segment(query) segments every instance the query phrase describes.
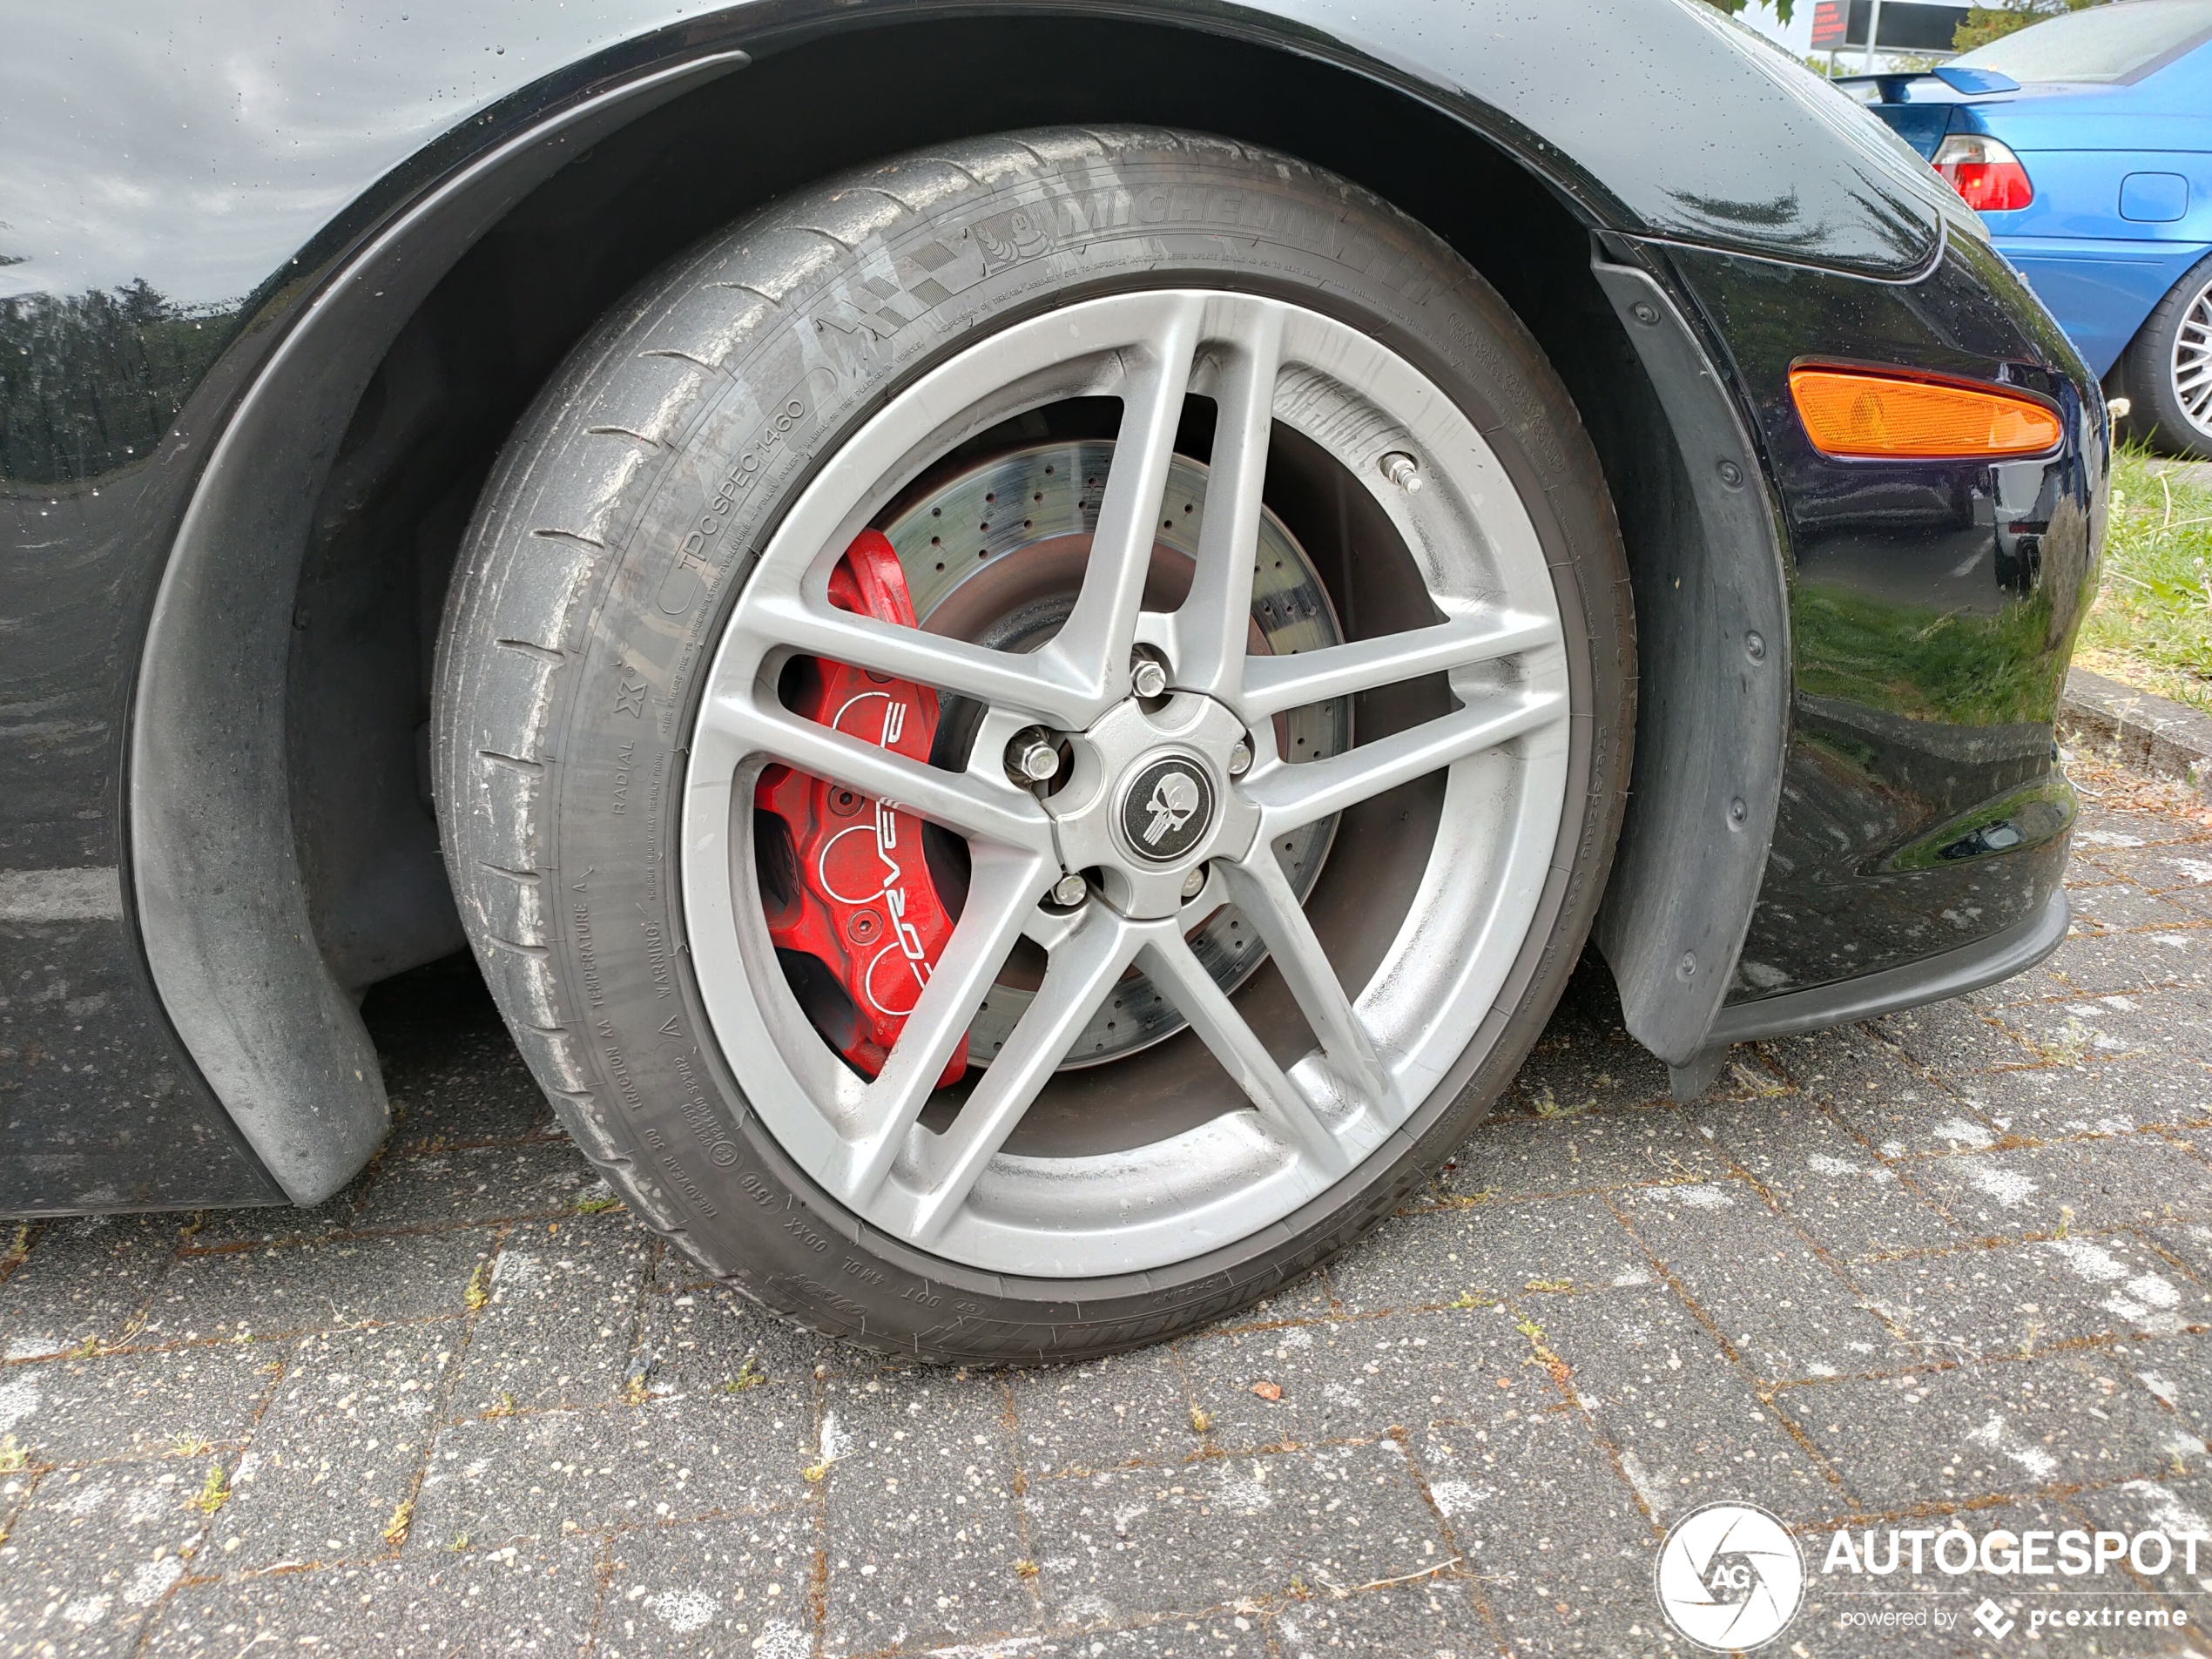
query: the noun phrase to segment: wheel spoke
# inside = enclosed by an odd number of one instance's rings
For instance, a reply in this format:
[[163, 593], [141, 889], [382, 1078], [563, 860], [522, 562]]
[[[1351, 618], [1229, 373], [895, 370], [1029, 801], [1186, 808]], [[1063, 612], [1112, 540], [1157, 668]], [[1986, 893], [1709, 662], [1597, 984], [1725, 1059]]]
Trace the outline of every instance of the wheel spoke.
[[974, 849], [969, 888], [960, 920], [934, 968], [882, 1071], [867, 1089], [867, 1128], [854, 1146], [840, 1196], [856, 1207], [872, 1205], [901, 1147], [1021, 933], [1056, 872], [1056, 867], [1033, 855], [980, 844]]
[[1382, 1062], [1298, 899], [1266, 842], [1262, 840], [1248, 860], [1227, 865], [1224, 871], [1233, 900], [1262, 935], [1272, 960], [1315, 1035], [1330, 1065], [1385, 1122], [1394, 1127], [1406, 1114], [1398, 1088]]
[[1275, 763], [1245, 781], [1244, 792], [1263, 810], [1262, 841], [1335, 813], [1484, 749], [1490, 748], [1563, 718], [1568, 707], [1563, 693], [1517, 692], [1488, 696], [1448, 714], [1321, 760], [1296, 765]]
[[1283, 329], [1280, 307], [1256, 300], [1241, 313], [1244, 326], [1229, 345], [1216, 388], [1217, 415], [1203, 522], [1191, 587], [1175, 620], [1173, 662], [1177, 685], [1228, 702], [1234, 698], [1243, 669], [1251, 624], [1251, 591]]
[[764, 753], [810, 775], [840, 783], [968, 835], [1049, 858], [1053, 855], [1051, 822], [1033, 798], [1009, 785], [995, 786], [975, 776], [940, 770], [870, 745], [743, 694], [708, 697], [701, 714], [702, 730], [725, 735], [750, 752]]
[[914, 1214], [910, 1236], [918, 1244], [935, 1238], [961, 1207], [979, 1176], [1054, 1073], [1096, 1008], [1132, 961], [1143, 936], [1105, 907], [1096, 905], [1088, 909], [1061, 947], [1050, 954], [1042, 983], [1007, 1041], [974, 1088], [948, 1134], [927, 1158], [928, 1185]]
[[1173, 924], [1155, 929], [1136, 961], [1180, 1010], [1197, 1035], [1273, 1129], [1332, 1179], [1351, 1167], [1346, 1150], [1291, 1078], [1281, 1069], [1243, 1016], [1198, 961]]
[[1465, 618], [1292, 655], [1253, 658], [1245, 663], [1241, 698], [1229, 699], [1250, 725], [1284, 711], [1379, 688], [1430, 673], [1460, 668], [1559, 642], [1557, 622], [1536, 616], [1508, 612]]
[[844, 611], [793, 592], [758, 596], [746, 619], [749, 626], [780, 644], [831, 658], [860, 669], [921, 684], [993, 705], [1017, 708], [1052, 725], [1078, 729], [1090, 719], [1096, 700], [1040, 673], [1037, 658], [995, 650]]
[[1164, 313], [1163, 323], [1150, 342], [1129, 351], [1130, 368], [1123, 394], [1123, 409], [1084, 578], [1075, 604], [1059, 634], [1035, 654], [1049, 678], [1076, 687], [1102, 705], [1128, 692], [1130, 655], [1203, 313], [1203, 301], [1190, 295]]

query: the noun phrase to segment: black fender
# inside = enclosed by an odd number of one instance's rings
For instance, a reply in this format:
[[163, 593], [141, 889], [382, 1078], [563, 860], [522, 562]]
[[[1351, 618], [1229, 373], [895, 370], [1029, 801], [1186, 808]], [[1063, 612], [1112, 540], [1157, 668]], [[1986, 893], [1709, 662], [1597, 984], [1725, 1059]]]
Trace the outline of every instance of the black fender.
[[[1521, 166], [1588, 230], [1615, 239], [1596, 275], [1676, 433], [1683, 500], [1652, 543], [1681, 569], [1637, 584], [1647, 646], [1638, 785], [1599, 937], [1620, 978], [1632, 1030], [1672, 1063], [1695, 1062], [1750, 916], [1786, 735], [1787, 631], [1773, 518], [1735, 399], [1677, 296], [1662, 250], [1673, 244], [1756, 254], [1878, 280], [1909, 279], [1940, 253], [1943, 198], [1874, 123], [1717, 17], [1663, 0], [1528, 9], [1494, 0], [1401, 0], [1350, 18], [1312, 0], [1248, 6], [1020, 3], [992, 7], [759, 0], [673, 26], [642, 3], [618, 8], [613, 44], [553, 43], [560, 61], [482, 71], [491, 102], [395, 165], [381, 132], [324, 165], [360, 170], [351, 206], [261, 232], [294, 250], [238, 314], [225, 356], [245, 388], [208, 422], [219, 429], [170, 550], [142, 640], [118, 641], [138, 663], [127, 743], [128, 887], [158, 998], [185, 1051], [291, 1198], [314, 1203], [351, 1176], [389, 1127], [374, 1053], [354, 1003], [316, 951], [287, 799], [283, 665], [307, 523], [352, 409], [413, 308], [486, 229], [575, 154], [660, 105], [770, 52], [834, 31], [978, 13], [1136, 22], [1205, 32], [1342, 71], [1457, 124]], [[0, 219], [46, 235], [51, 213], [0, 184]], [[241, 3], [214, 15], [210, 37], [250, 38], [261, 16]], [[485, 5], [483, 34], [529, 33], [515, 7]], [[0, 91], [34, 98], [24, 57]], [[1788, 192], [1772, 185], [1776, 155], [1797, 158]], [[1752, 632], [1768, 643], [1765, 664], [1738, 661]], [[1725, 667], [1721, 704], [1699, 687]]]

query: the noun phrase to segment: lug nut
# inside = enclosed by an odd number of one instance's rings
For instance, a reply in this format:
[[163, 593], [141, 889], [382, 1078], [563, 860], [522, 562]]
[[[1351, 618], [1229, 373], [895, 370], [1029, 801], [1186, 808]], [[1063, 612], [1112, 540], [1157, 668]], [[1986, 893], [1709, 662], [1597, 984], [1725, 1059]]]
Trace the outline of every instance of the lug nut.
[[1240, 777], [1249, 770], [1253, 759], [1252, 748], [1248, 740], [1239, 739], [1232, 747], [1228, 759], [1228, 771], [1232, 777]]
[[1186, 873], [1182, 887], [1182, 897], [1186, 901], [1196, 899], [1204, 887], [1207, 879], [1207, 867], [1202, 864], [1194, 867]]
[[1147, 698], [1158, 697], [1166, 690], [1167, 672], [1165, 665], [1157, 659], [1148, 655], [1139, 655], [1134, 659], [1131, 671], [1133, 689], [1138, 697]]
[[1008, 745], [1007, 754], [1008, 771], [1018, 780], [1028, 783], [1047, 783], [1055, 776], [1061, 765], [1058, 750], [1047, 733], [1034, 728], [1017, 733]]
[[1417, 492], [1424, 486], [1418, 463], [1411, 455], [1394, 451], [1386, 454], [1379, 462], [1380, 469], [1389, 482], [1412, 493]]
[[1082, 874], [1075, 873], [1063, 873], [1051, 889], [1051, 896], [1055, 902], [1063, 906], [1071, 907], [1082, 903], [1088, 895], [1088, 884]]

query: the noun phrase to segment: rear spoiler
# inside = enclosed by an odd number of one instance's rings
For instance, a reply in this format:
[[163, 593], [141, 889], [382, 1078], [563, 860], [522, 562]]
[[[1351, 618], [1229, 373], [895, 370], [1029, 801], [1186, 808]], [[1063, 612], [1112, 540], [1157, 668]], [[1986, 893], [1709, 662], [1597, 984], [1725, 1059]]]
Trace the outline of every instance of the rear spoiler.
[[[1835, 78], [1832, 84], [1866, 102], [1900, 103], [1912, 101], [1907, 89], [1915, 82], [1938, 82], [1953, 93], [1969, 96], [2018, 91], [2019, 82], [1997, 71], [1970, 66], [1946, 64], [1932, 70], [1889, 72]], [[1861, 89], [1872, 88], [1875, 96], [1870, 98]]]

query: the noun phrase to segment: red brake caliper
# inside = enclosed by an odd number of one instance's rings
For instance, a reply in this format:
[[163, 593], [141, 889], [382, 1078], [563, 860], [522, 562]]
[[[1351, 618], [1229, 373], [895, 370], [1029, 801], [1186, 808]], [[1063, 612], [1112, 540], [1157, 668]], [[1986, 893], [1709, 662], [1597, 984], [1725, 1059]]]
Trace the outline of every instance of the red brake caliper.
[[[756, 790], [756, 806], [787, 825], [797, 857], [797, 889], [781, 907], [770, 899], [769, 932], [778, 948], [814, 957], [845, 990], [858, 1017], [824, 1035], [867, 1076], [879, 1074], [954, 929], [925, 865], [921, 819], [854, 791], [776, 764], [765, 768]], [[928, 688], [816, 658], [792, 705], [800, 716], [921, 763], [929, 758], [939, 715], [936, 694]], [[839, 608], [910, 628], [918, 623], [898, 556], [886, 536], [869, 529], [856, 539], [831, 575], [828, 597]], [[960, 1080], [967, 1066], [964, 1035], [939, 1081], [941, 1088]]]

